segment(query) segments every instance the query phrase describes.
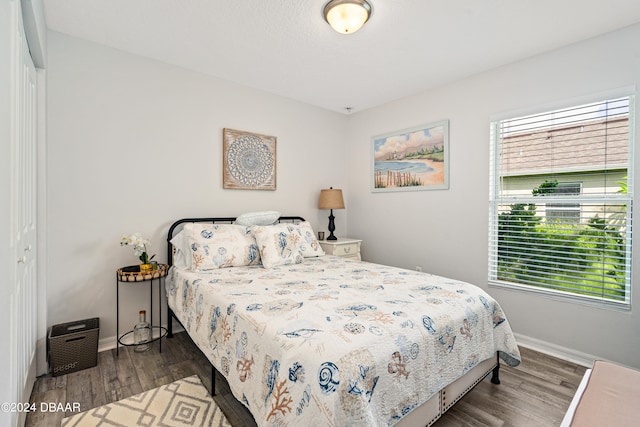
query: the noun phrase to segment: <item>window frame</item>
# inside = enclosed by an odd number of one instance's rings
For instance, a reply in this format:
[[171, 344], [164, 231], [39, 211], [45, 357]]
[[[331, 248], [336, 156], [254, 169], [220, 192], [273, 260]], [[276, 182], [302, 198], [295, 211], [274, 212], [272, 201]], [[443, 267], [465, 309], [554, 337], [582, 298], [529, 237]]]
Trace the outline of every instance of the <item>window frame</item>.
[[[504, 113], [490, 117], [490, 168], [488, 258], [488, 286], [497, 288], [535, 294], [567, 302], [611, 309], [629, 311], [632, 306], [632, 248], [633, 242], [632, 231], [633, 191], [635, 131], [636, 116], [635, 99], [636, 91], [634, 86], [580, 98], [576, 98], [552, 105], [534, 107], [524, 111]], [[617, 301], [600, 297], [596, 297], [538, 286], [519, 283], [498, 279], [498, 234], [500, 212], [499, 205], [508, 201], [500, 196], [502, 179], [507, 175], [500, 175], [500, 126], [503, 121], [520, 118], [536, 114], [541, 114], [567, 108], [573, 108], [592, 103], [602, 102], [620, 98], [629, 98], [628, 128], [627, 193], [625, 197], [621, 198], [627, 206], [626, 213], [626, 225], [628, 229], [628, 237], [625, 243], [625, 301]], [[578, 209], [582, 209], [585, 202], [580, 200]], [[604, 205], [606, 197], [600, 197]], [[580, 182], [581, 193], [584, 185]]]

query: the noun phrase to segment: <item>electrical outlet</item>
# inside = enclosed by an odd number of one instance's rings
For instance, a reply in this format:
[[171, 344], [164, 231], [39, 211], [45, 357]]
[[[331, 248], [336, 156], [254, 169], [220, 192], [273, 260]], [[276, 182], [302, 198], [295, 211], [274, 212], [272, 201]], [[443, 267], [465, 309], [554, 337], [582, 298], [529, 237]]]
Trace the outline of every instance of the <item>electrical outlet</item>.
[[422, 267], [418, 266], [416, 266], [415, 269], [417, 272], [422, 272]]

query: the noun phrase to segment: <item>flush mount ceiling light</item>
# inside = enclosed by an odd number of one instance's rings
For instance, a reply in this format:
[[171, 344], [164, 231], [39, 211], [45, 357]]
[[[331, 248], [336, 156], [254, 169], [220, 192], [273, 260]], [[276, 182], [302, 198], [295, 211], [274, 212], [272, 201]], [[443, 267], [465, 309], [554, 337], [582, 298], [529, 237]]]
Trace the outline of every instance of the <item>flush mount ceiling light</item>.
[[325, 5], [323, 13], [325, 19], [335, 31], [344, 34], [350, 34], [358, 31], [369, 18], [372, 12], [371, 4], [365, 0], [331, 0]]

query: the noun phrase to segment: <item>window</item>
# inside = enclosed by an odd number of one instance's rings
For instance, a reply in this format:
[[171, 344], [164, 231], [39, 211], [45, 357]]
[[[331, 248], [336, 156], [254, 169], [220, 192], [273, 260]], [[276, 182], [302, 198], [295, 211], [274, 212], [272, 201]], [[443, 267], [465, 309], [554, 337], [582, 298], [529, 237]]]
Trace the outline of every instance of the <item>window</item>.
[[489, 263], [489, 285], [543, 293], [594, 304], [630, 308], [631, 266], [632, 161], [634, 98], [630, 96], [491, 122], [491, 165]]

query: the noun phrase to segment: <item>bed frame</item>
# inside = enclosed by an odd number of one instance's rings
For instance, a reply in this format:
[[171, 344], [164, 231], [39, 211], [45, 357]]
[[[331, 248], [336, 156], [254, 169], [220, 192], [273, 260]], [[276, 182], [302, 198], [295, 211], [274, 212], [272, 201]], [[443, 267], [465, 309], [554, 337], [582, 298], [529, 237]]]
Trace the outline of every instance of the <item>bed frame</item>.
[[[449, 409], [480, 382], [490, 374], [492, 384], [500, 384], [499, 375], [500, 364], [498, 355], [494, 358], [489, 358], [477, 365], [462, 377], [444, 388], [429, 400], [402, 418], [396, 427], [405, 427], [430, 426], [434, 423]], [[234, 217], [213, 217], [209, 218], [184, 218], [173, 223], [168, 230], [167, 239], [167, 263], [173, 266], [173, 247], [170, 242], [179, 226], [185, 223], [232, 223], [237, 219]], [[171, 308], [167, 305], [168, 314], [167, 333], [167, 338], [173, 338], [173, 318], [186, 330]], [[282, 216], [278, 219], [278, 223], [285, 222], [298, 223], [306, 220], [299, 216]], [[215, 396], [215, 379], [217, 370], [210, 362], [212, 371], [211, 382], [211, 396]]]

